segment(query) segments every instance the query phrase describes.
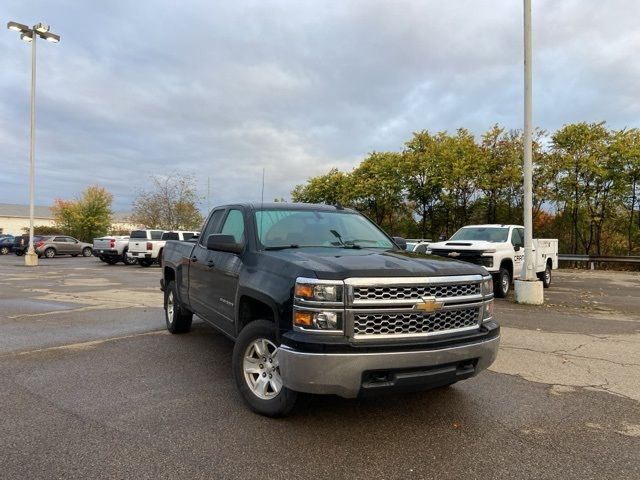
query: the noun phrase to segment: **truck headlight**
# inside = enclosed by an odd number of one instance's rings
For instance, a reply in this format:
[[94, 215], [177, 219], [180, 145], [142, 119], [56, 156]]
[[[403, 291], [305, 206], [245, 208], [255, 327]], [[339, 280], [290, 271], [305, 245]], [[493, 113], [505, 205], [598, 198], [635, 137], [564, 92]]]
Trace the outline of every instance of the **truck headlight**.
[[493, 278], [490, 276], [486, 276], [488, 277], [483, 277], [481, 285], [481, 292], [483, 296], [493, 295]]
[[337, 312], [327, 311], [309, 311], [294, 309], [293, 321], [294, 325], [307, 329], [328, 330], [342, 330], [341, 314]]
[[315, 283], [305, 283], [304, 280], [296, 282], [295, 289], [295, 297], [308, 301], [323, 302], [342, 302], [342, 285], [335, 284]]

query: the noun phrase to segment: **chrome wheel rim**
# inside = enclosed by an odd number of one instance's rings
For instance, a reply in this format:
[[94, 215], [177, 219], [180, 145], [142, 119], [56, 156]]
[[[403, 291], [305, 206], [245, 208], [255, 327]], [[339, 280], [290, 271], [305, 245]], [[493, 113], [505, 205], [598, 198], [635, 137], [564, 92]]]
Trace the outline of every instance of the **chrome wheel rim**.
[[261, 399], [266, 400], [275, 398], [280, 392], [283, 386], [279, 369], [278, 354], [278, 348], [272, 341], [262, 338], [253, 341], [246, 349], [243, 360], [243, 370], [245, 381], [254, 395]]
[[167, 319], [168, 323], [172, 323], [173, 321], [174, 309], [175, 309], [173, 296], [173, 292], [171, 290], [168, 294], [167, 301], [167, 306], [166, 310], [167, 314]]
[[551, 278], [551, 273], [549, 269], [547, 268], [545, 271], [545, 282], [548, 284], [550, 284]]
[[55, 256], [55, 252], [52, 250], [48, 250], [45, 252], [45, 256], [48, 258], [53, 258]]
[[507, 292], [509, 288], [509, 276], [507, 275], [503, 275], [502, 280], [502, 286], [503, 292]]

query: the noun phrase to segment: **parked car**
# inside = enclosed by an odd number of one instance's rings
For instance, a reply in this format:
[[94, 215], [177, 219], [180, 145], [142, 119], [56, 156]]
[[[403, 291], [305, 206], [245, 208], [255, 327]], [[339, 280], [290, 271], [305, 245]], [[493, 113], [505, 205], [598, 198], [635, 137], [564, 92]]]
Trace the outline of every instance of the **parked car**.
[[128, 266], [137, 263], [137, 259], [127, 256], [130, 236], [104, 236], [106, 237], [95, 238], [93, 241], [93, 252], [100, 260], [109, 264], [113, 265], [121, 261]]
[[[18, 256], [22, 256], [28, 251], [29, 241], [29, 235], [22, 235], [14, 237], [12, 249], [13, 253]], [[34, 236], [33, 240], [34, 242], [34, 248], [36, 243], [44, 237], [40, 236]]]
[[35, 250], [38, 256], [43, 256], [47, 258], [52, 258], [58, 255], [70, 255], [75, 257], [79, 255], [86, 257], [92, 256], [92, 244], [80, 241], [72, 237], [59, 235], [57, 236], [43, 236], [36, 242], [34, 241]]
[[2, 255], [6, 255], [12, 252], [13, 251], [14, 237], [9, 235], [4, 237], [0, 239], [0, 254]]
[[248, 408], [267, 416], [282, 416], [292, 410], [298, 392], [338, 395], [349, 398], [380, 392], [443, 387], [474, 376], [491, 365], [497, 356], [501, 330], [493, 315], [493, 279], [483, 267], [460, 261], [405, 252], [402, 239], [392, 238], [367, 218], [353, 210], [323, 205], [273, 203], [228, 205], [212, 209], [197, 242], [166, 241], [161, 284], [164, 295], [166, 329], [175, 334], [190, 330], [193, 313], [235, 341], [231, 363], [236, 385]]
[[[129, 242], [129, 248], [127, 254], [130, 258], [136, 259], [140, 266], [147, 267], [153, 264], [157, 259], [160, 246], [160, 243], [164, 230], [135, 230], [131, 232]], [[161, 245], [164, 246], [164, 240]]]
[[[488, 224], [466, 226], [458, 230], [448, 241], [432, 243], [427, 247], [427, 253], [439, 256], [457, 259], [484, 266], [493, 277], [496, 296], [502, 298], [507, 296], [513, 280], [521, 276], [524, 259], [524, 227], [517, 225], [508, 225]], [[535, 271], [539, 279], [543, 282], [544, 288], [548, 288], [551, 284], [551, 275], [552, 269], [558, 269], [558, 239], [533, 239], [533, 248]]]

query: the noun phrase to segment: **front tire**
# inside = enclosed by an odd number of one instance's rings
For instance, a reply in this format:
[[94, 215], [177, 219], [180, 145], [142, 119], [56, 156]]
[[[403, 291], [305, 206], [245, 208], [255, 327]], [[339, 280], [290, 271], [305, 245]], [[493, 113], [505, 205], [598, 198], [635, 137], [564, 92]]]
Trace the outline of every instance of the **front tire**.
[[294, 406], [298, 393], [283, 386], [278, 359], [279, 344], [275, 335], [275, 327], [272, 322], [264, 320], [257, 320], [248, 324], [240, 333], [233, 350], [233, 372], [237, 387], [248, 407], [253, 411], [259, 414], [271, 417], [281, 417], [287, 415]]
[[551, 284], [551, 266], [547, 264], [545, 269], [544, 271], [539, 273], [538, 277], [543, 283], [543, 287], [545, 288], [549, 288]]
[[166, 324], [168, 331], [174, 334], [184, 333], [189, 331], [191, 327], [193, 314], [185, 309], [180, 303], [178, 299], [176, 286], [174, 281], [170, 281], [165, 290], [164, 303]]
[[44, 256], [47, 258], [54, 258], [56, 254], [55, 249], [51, 248], [47, 248], [44, 252]]
[[501, 298], [505, 298], [508, 294], [510, 289], [511, 283], [511, 276], [509, 271], [504, 268], [500, 268], [499, 272], [494, 278], [494, 292], [496, 297]]

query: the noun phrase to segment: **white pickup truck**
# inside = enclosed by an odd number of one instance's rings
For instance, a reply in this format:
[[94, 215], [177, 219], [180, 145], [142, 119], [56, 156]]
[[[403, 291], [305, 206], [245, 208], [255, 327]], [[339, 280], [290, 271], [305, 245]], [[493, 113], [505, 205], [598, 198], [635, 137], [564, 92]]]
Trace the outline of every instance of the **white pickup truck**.
[[106, 237], [94, 238], [93, 243], [93, 254], [98, 257], [101, 261], [108, 263], [109, 265], [113, 265], [121, 261], [127, 265], [131, 265], [138, 262], [135, 258], [127, 256], [127, 254], [129, 243], [129, 236], [104, 236]]
[[[473, 225], [464, 227], [459, 230], [447, 241], [429, 244], [426, 253], [466, 261], [483, 266], [492, 274], [494, 281], [494, 291], [496, 296], [503, 298], [508, 294], [513, 279], [521, 277], [524, 261], [524, 227], [517, 225], [499, 225]], [[558, 239], [533, 239], [533, 248], [536, 274], [546, 289], [551, 285], [551, 271], [558, 268]]]
[[129, 251], [129, 255], [137, 259], [139, 266], [147, 267], [156, 262], [161, 262], [163, 250], [167, 240], [172, 240], [187, 241], [199, 233], [191, 231], [173, 231], [151, 230], [140, 230], [131, 232]]
[[130, 233], [128, 256], [137, 260], [138, 264], [144, 267], [147, 267], [153, 264], [157, 258], [161, 246], [164, 246], [165, 242], [160, 243], [163, 233], [166, 233], [162, 230], [135, 230]]

